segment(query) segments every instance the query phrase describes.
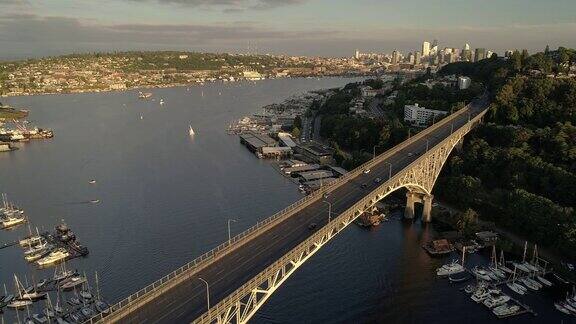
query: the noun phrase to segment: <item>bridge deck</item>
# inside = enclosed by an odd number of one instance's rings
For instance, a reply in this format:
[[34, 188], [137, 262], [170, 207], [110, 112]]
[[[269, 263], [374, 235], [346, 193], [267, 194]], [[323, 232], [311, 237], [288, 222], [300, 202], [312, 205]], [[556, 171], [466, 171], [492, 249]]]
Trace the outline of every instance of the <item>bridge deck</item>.
[[[328, 216], [328, 206], [319, 199], [287, 218], [206, 267], [188, 279], [164, 293], [154, 297], [151, 301], [129, 313], [120, 320], [121, 323], [179, 323], [190, 322], [207, 311], [206, 286], [198, 277], [205, 279], [210, 285], [210, 305], [216, 304], [292, 249], [309, 237], [311, 232], [308, 228], [310, 223], [317, 223], [319, 228], [327, 224]], [[453, 121], [444, 125], [425, 137], [413, 143], [404, 149], [393, 153], [390, 157], [374, 166], [369, 174], [360, 174], [333, 190], [326, 200], [332, 203], [332, 216], [335, 217], [349, 208], [379, 185], [373, 182], [377, 177], [388, 180], [389, 164], [391, 162], [393, 175], [403, 169], [426, 151], [427, 141], [430, 148], [450, 135], [452, 127], [456, 130], [468, 121], [469, 113], [464, 113], [454, 117]], [[468, 109], [471, 116], [475, 116], [485, 108], [487, 101], [481, 100], [470, 105]], [[367, 188], [360, 187], [365, 183]]]

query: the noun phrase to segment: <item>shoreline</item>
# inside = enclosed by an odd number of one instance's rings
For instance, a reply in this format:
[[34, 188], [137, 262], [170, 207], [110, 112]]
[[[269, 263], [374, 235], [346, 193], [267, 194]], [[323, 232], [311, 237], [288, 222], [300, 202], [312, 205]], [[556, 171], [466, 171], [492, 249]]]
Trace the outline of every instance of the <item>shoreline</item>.
[[255, 82], [279, 79], [298, 78], [338, 78], [373, 77], [377, 77], [377, 75], [373, 74], [352, 75], [346, 74], [340, 75], [302, 76], [274, 77], [276, 78], [263, 78], [259, 80], [253, 80], [245, 79], [234, 81], [225, 81], [220, 79], [212, 81], [205, 81], [201, 83], [197, 82], [185, 83], [179, 83], [155, 85], [142, 85], [123, 88], [125, 89], [89, 89], [83, 90], [79, 89], [56, 92], [32, 92], [16, 94], [4, 94], [0, 95], [0, 98], [6, 98], [21, 97], [36, 96], [59, 95], [87, 93], [92, 93], [125, 92], [134, 90], [157, 89], [180, 87], [202, 86], [208, 83], [230, 83], [251, 82]]

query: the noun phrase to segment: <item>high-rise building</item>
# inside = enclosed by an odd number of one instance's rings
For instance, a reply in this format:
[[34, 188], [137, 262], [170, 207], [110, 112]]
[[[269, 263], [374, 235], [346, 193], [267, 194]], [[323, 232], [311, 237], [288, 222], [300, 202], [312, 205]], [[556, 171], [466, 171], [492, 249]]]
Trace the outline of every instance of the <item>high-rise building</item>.
[[449, 54], [449, 63], [453, 63], [457, 61], [458, 56], [457, 52], [454, 51]]
[[469, 49], [463, 49], [461, 53], [460, 57], [462, 61], [472, 61], [472, 51]]
[[392, 54], [392, 64], [398, 64], [399, 62], [399, 52], [395, 50], [394, 50]]
[[414, 64], [415, 60], [415, 56], [411, 51], [408, 56], [408, 61], [410, 64]]
[[463, 50], [470, 50], [470, 45], [467, 43], [466, 43], [463, 48]]
[[428, 57], [430, 54], [430, 43], [426, 41], [425, 40], [422, 44], [422, 56], [424, 57]]
[[493, 51], [489, 50], [487, 50], [486, 53], [486, 58], [491, 58], [494, 53]]
[[475, 50], [474, 61], [477, 62], [486, 58], [486, 49], [484, 48], [476, 48]]
[[420, 51], [417, 51], [415, 54], [415, 59], [414, 63], [415, 65], [419, 65], [421, 62], [421, 58], [422, 56]]
[[360, 59], [360, 53], [358, 49], [356, 49], [354, 57], [356, 58], [354, 59], [358, 59], [356, 60]]
[[438, 52], [438, 41], [435, 39], [432, 44], [430, 51], [429, 56], [436, 56]]

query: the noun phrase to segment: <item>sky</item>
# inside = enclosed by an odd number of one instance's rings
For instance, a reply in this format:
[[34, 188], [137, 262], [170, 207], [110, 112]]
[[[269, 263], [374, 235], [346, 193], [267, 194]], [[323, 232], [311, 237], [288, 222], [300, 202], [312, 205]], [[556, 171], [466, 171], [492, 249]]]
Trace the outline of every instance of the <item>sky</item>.
[[468, 42], [472, 48], [483, 47], [501, 53], [506, 49], [525, 48], [531, 52], [540, 51], [548, 44], [552, 49], [559, 46], [576, 47], [576, 0], [295, 0], [0, 0], [0, 59], [13, 59], [95, 51], [150, 50], [184, 50], [206, 52], [260, 53], [317, 56], [352, 56], [355, 49], [365, 52], [390, 52], [395, 49], [406, 53], [420, 49], [422, 41], [438, 39], [439, 47], [461, 47]]

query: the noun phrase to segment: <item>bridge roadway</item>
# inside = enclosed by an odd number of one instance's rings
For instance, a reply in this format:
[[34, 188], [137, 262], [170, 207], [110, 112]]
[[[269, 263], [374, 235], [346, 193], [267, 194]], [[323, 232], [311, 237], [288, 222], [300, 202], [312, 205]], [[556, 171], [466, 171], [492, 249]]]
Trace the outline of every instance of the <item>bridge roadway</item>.
[[[123, 323], [189, 323], [207, 311], [206, 284], [197, 277], [208, 281], [210, 292], [210, 305], [215, 305], [266, 268], [275, 261], [309, 237], [311, 230], [307, 227], [312, 223], [317, 223], [319, 229], [328, 222], [328, 205], [320, 199], [281, 222], [200, 271], [196, 275], [155, 298], [146, 304], [128, 314], [119, 321]], [[379, 177], [384, 180], [388, 179], [390, 164], [392, 165], [392, 175], [401, 170], [426, 151], [427, 144], [430, 148], [451, 134], [451, 126], [455, 130], [467, 122], [469, 115], [473, 117], [487, 106], [487, 101], [484, 99], [473, 102], [469, 107], [469, 112], [456, 117], [452, 123], [447, 123], [424, 138], [397, 152], [371, 169], [368, 174], [360, 174], [334, 190], [324, 199], [332, 204], [332, 217], [339, 215], [379, 185], [373, 181]], [[368, 188], [361, 188], [362, 184], [366, 184]]]

